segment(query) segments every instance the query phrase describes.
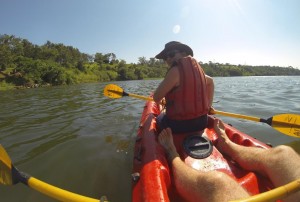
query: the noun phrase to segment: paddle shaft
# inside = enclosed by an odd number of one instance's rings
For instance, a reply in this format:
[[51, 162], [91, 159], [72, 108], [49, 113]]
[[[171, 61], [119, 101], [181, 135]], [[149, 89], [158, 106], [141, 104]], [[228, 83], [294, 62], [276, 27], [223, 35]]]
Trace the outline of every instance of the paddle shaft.
[[111, 89], [107, 90], [112, 93], [116, 94], [123, 97], [124, 96], [134, 97], [135, 98], [144, 100], [149, 101], [153, 101], [153, 98], [139, 95], [135, 94], [128, 93], [124, 91], [121, 92], [116, 90]]
[[15, 185], [17, 182], [21, 182], [26, 185], [52, 198], [56, 199], [60, 201], [81, 202], [81, 201], [92, 202], [100, 202], [100, 200], [95, 199], [77, 194], [60, 188], [54, 186], [49, 184], [30, 176], [23, 172], [21, 172], [12, 165], [12, 171], [13, 181]]
[[[300, 115], [294, 114], [282, 114], [276, 115], [267, 119], [264, 119], [256, 117], [226, 112], [215, 110], [213, 108], [210, 110], [210, 114], [217, 114], [230, 117], [243, 119], [252, 121], [257, 122], [265, 123], [272, 127], [276, 130], [286, 135], [288, 135], [294, 137], [300, 138], [300, 125], [299, 121], [300, 119]], [[120, 87], [114, 84], [108, 84], [104, 89], [104, 95], [109, 97], [112, 98], [120, 98], [124, 96], [128, 96], [140, 99], [149, 101], [153, 101], [153, 98], [134, 94], [131, 94], [126, 92]]]
[[213, 114], [217, 114], [227, 116], [236, 118], [240, 118], [253, 121], [258, 122], [262, 122], [266, 123], [267, 121], [263, 119], [256, 117], [249, 116], [238, 114], [231, 113], [222, 111], [215, 110], [211, 110], [212, 115]]
[[213, 114], [217, 114], [225, 116], [227, 116], [235, 118], [239, 118], [247, 120], [249, 120], [257, 122], [265, 123], [271, 126], [276, 125], [276, 126], [289, 127], [294, 126], [292, 127], [299, 128], [299, 125], [294, 124], [290, 123], [280, 122], [272, 120], [273, 117], [271, 117], [268, 119], [264, 119], [256, 117], [244, 115], [231, 113], [222, 111], [214, 110], [212, 110], [211, 113]]
[[[270, 121], [265, 119], [263, 119], [256, 117], [249, 116], [245, 115], [237, 114], [221, 111], [215, 110], [211, 110], [212, 115], [213, 114], [217, 114], [232, 117], [236, 118], [240, 118], [257, 122], [261, 122], [266, 123], [270, 125], [271, 125]], [[123, 91], [122, 94], [122, 96], [128, 96], [149, 101], [153, 101], [153, 98], [139, 95], [127, 93], [128, 92]], [[118, 93], [120, 94], [121, 93], [113, 90], [110, 90], [111, 92]]]
[[232, 201], [230, 202], [255, 202], [259, 201], [270, 202], [276, 201], [276, 200], [285, 198], [290, 195], [300, 190], [300, 179], [299, 179], [297, 180], [296, 180], [287, 184], [274, 189], [251, 197], [243, 199]]
[[50, 196], [48, 197], [54, 198], [60, 201], [80, 202], [84, 201], [89, 202], [100, 202], [100, 200], [95, 199], [84, 196], [74, 193], [64, 190], [41, 181], [33, 177], [30, 177], [28, 180], [28, 186], [44, 194]]
[[136, 98], [141, 99], [148, 101], [153, 101], [153, 98], [139, 95], [134, 94], [130, 94], [125, 92], [123, 93], [127, 95], [124, 96], [128, 96]]

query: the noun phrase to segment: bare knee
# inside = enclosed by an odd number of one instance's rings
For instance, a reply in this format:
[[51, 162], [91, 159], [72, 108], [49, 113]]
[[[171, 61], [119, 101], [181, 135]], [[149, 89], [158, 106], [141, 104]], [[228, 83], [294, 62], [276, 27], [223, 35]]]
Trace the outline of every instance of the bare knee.
[[269, 173], [273, 171], [274, 169], [278, 168], [282, 169], [282, 167], [286, 167], [283, 165], [289, 165], [290, 163], [290, 159], [295, 158], [299, 158], [298, 154], [294, 151], [291, 147], [283, 145], [281, 145], [276, 147], [275, 147], [265, 151], [262, 155], [263, 155], [264, 159], [265, 160], [261, 161], [262, 167], [265, 173]]
[[299, 171], [300, 163], [300, 158], [299, 154], [294, 151], [291, 147], [282, 145], [271, 149], [268, 155], [268, 159], [265, 163], [266, 172], [273, 183], [274, 185], [278, 187], [297, 179], [300, 177], [300, 169]]
[[283, 145], [281, 145], [271, 149], [270, 151], [270, 155], [268, 159], [270, 160], [269, 163], [276, 164], [278, 165], [279, 163], [282, 164], [286, 161], [290, 161], [290, 159], [294, 159], [294, 160], [299, 158], [299, 156], [291, 147]]
[[274, 148], [274, 153], [277, 154], [285, 155], [289, 155], [293, 153], [293, 154], [295, 153], [296, 155], [296, 152], [290, 147], [285, 145], [281, 145]]

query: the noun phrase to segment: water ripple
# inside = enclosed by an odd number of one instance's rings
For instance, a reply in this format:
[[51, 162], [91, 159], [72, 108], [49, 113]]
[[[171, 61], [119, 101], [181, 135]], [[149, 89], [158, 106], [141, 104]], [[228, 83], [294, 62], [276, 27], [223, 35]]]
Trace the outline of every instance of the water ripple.
[[[7, 92], [1, 92], [0, 123], [0, 142], [7, 150], [16, 165], [25, 167], [31, 171], [35, 170], [44, 178], [51, 180], [56, 184], [62, 183], [62, 187], [70, 187], [79, 192], [83, 189], [94, 191], [89, 195], [99, 195], [99, 186], [103, 192], [112, 194], [108, 196], [111, 201], [123, 201], [124, 198], [130, 201], [130, 188], [128, 184], [130, 177], [133, 145], [141, 114], [145, 101], [129, 97], [125, 97], [118, 99], [111, 99], [103, 96], [102, 91], [107, 82], [99, 84], [85, 84], [69, 86], [20, 90]], [[215, 78], [215, 88], [214, 107], [219, 110], [265, 118], [281, 113], [300, 113], [300, 77], [232, 77], [230, 78]], [[232, 124], [238, 129], [264, 142], [270, 142], [274, 145], [292, 142], [293, 146], [300, 143], [294, 143], [295, 139], [281, 134], [265, 124], [227, 117], [220, 117], [225, 121]], [[149, 80], [147, 81], [137, 81], [115, 82], [127, 92], [147, 96], [158, 86], [160, 80]], [[24, 190], [20, 196], [16, 196], [8, 190], [0, 191], [3, 200], [32, 201], [32, 196], [28, 196], [28, 191]], [[84, 188], [82, 188], [83, 181], [88, 179]], [[79, 176], [84, 170], [88, 175]], [[117, 194], [115, 190], [121, 190]], [[37, 201], [45, 201], [44, 198]], [[65, 169], [69, 171], [60, 172]]]

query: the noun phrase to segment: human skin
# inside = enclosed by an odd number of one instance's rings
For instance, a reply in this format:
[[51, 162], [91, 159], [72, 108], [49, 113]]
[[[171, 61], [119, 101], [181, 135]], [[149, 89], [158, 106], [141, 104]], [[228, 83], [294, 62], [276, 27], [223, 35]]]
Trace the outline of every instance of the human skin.
[[[218, 171], [200, 172], [186, 165], [180, 158], [174, 145], [171, 129], [167, 128], [160, 133], [158, 139], [160, 144], [164, 147], [171, 165], [175, 183], [175, 185], [179, 193], [188, 201], [224, 201], [235, 200], [249, 197], [250, 195], [234, 180], [226, 174]], [[217, 118], [214, 123], [214, 128], [218, 137], [217, 147], [219, 151], [230, 156], [242, 167], [247, 170], [255, 171], [267, 177], [271, 180], [275, 187], [281, 186], [300, 178], [300, 157], [292, 148], [283, 145], [268, 149], [264, 149], [255, 147], [247, 147], [236, 144], [229, 139], [226, 134], [224, 124], [220, 121]], [[296, 193], [292, 194], [282, 201], [292, 202], [299, 201], [300, 195], [299, 191]]]

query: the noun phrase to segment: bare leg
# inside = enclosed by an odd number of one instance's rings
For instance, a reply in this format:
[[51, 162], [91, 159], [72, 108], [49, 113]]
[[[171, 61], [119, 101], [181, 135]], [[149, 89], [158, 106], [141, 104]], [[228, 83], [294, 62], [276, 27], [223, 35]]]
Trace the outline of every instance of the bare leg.
[[173, 140], [171, 129], [167, 128], [160, 133], [158, 138], [160, 143], [164, 148], [167, 152], [168, 158], [171, 163], [174, 177], [175, 185], [178, 191], [186, 200], [191, 201], [198, 201], [219, 202], [248, 197], [249, 195], [241, 186], [230, 177], [226, 174], [216, 171], [204, 172], [198, 171], [186, 165], [180, 158], [178, 154], [174, 145]]
[[[223, 121], [215, 120], [214, 124], [214, 128], [218, 136], [218, 148], [235, 159], [239, 165], [246, 169], [258, 172], [265, 176], [269, 177], [275, 186], [278, 187], [300, 178], [300, 158], [298, 154], [291, 148], [287, 146], [280, 146], [273, 148], [269, 149], [265, 149], [253, 147], [247, 147], [235, 144], [228, 138], [224, 130], [224, 126], [222, 122]], [[297, 201], [300, 197], [300, 193], [296, 193], [286, 199], [286, 201]]]

